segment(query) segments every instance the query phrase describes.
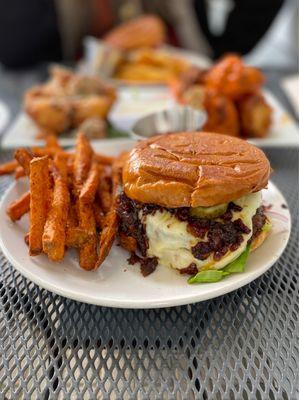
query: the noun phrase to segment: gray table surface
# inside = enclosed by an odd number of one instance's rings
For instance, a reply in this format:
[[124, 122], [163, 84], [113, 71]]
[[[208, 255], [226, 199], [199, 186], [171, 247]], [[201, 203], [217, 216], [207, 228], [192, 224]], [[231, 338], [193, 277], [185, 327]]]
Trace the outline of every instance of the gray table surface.
[[[0, 399], [188, 399], [234, 400], [243, 399], [288, 400], [299, 399], [299, 285], [298, 244], [299, 240], [298, 217], [298, 151], [294, 149], [266, 150], [274, 171], [273, 180], [286, 197], [292, 217], [292, 231], [289, 243], [282, 257], [267, 273], [244, 287], [224, 296], [193, 305], [156, 310], [127, 310], [98, 307], [69, 300], [40, 288], [20, 275], [8, 262], [0, 251]], [[19, 111], [23, 90], [46, 77], [46, 67], [40, 67], [35, 70], [14, 72], [0, 71], [0, 96], [9, 106], [13, 116]], [[285, 74], [268, 71], [268, 87], [292, 114], [291, 108], [279, 85], [279, 80]], [[0, 182], [0, 197], [11, 181], [11, 177], [1, 177]], [[11, 152], [0, 151], [0, 162], [11, 158]]]

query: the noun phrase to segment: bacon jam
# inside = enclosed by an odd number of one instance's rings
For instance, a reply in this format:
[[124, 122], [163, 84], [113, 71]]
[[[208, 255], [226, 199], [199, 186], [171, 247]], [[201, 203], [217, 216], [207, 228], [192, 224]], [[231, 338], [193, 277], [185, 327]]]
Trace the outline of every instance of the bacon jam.
[[[137, 252], [142, 256], [132, 253], [128, 261], [131, 264], [139, 263], [141, 267], [141, 272], [145, 277], [154, 271], [158, 265], [158, 261], [157, 257], [147, 257], [147, 251], [149, 246], [149, 242], [146, 233], [146, 229], [139, 216], [141, 211], [143, 215], [153, 215], [157, 212], [167, 211], [172, 214], [179, 220], [187, 223], [187, 231], [194, 236], [204, 240], [191, 247], [191, 251], [194, 257], [199, 260], [205, 260], [212, 255], [215, 261], [219, 261], [227, 252], [237, 250], [244, 240], [243, 234], [249, 234], [251, 231], [243, 222], [240, 218], [233, 220], [233, 212], [238, 212], [242, 211], [242, 207], [232, 202], [228, 204], [227, 208], [223, 214], [214, 219], [203, 218], [192, 216], [189, 208], [185, 207], [169, 209], [157, 205], [141, 203], [130, 199], [123, 193], [119, 197], [117, 212], [120, 220], [119, 231], [120, 234], [132, 237], [136, 240], [137, 246]], [[259, 207], [252, 219], [253, 225], [253, 232], [252, 239], [256, 237], [261, 231], [266, 221], [263, 207]], [[192, 275], [197, 272], [196, 264], [192, 263], [187, 267], [181, 270], [180, 273]]]

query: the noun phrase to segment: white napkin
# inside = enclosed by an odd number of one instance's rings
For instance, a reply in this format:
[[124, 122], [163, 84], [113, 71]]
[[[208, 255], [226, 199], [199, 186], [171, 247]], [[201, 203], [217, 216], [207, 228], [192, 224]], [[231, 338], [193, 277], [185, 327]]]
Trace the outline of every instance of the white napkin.
[[297, 74], [283, 79], [281, 83], [289, 98], [290, 102], [291, 102], [296, 113], [299, 118], [299, 74]]

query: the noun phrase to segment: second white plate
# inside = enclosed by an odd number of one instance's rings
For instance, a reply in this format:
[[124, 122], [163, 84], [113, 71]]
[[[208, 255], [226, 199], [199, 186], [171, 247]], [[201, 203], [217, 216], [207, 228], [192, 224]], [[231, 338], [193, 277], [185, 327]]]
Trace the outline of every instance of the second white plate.
[[[138, 119], [146, 114], [170, 107], [174, 103], [171, 95], [166, 88], [156, 87], [147, 88], [137, 87], [135, 88], [120, 88], [118, 100], [113, 107], [109, 116], [110, 121], [120, 130], [128, 130], [134, 123]], [[299, 130], [295, 122], [278, 101], [270, 92], [265, 92], [267, 100], [273, 109], [273, 119], [271, 128], [268, 136], [263, 139], [249, 140], [259, 147], [299, 147]], [[2, 147], [6, 149], [24, 146], [33, 146], [42, 145], [44, 142], [36, 140], [36, 136], [38, 129], [34, 123], [26, 114], [21, 112], [6, 133], [2, 141]], [[63, 135], [59, 137], [62, 146], [72, 146], [75, 142], [75, 136]]]

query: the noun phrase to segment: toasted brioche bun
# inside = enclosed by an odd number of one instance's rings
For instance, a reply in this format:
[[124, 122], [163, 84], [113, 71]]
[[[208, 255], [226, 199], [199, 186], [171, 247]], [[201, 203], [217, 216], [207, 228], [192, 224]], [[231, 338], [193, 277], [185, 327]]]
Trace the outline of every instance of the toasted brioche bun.
[[264, 231], [266, 230], [262, 231], [252, 240], [252, 242], [250, 248], [250, 252], [254, 251], [255, 250], [262, 245], [265, 240], [268, 236], [271, 231], [272, 230]]
[[145, 15], [117, 26], [104, 37], [105, 42], [114, 47], [124, 50], [131, 50], [143, 47], [155, 47], [165, 42], [166, 36], [166, 29], [162, 20], [156, 16], [152, 15]]
[[264, 153], [259, 149], [241, 139], [220, 134], [203, 132], [183, 132], [171, 134], [155, 136], [138, 144], [131, 152], [123, 169], [123, 184], [126, 195], [135, 200], [146, 203], [152, 203], [166, 207], [184, 207], [211, 206], [228, 202], [250, 193], [259, 191], [267, 185], [271, 169], [269, 162]]

